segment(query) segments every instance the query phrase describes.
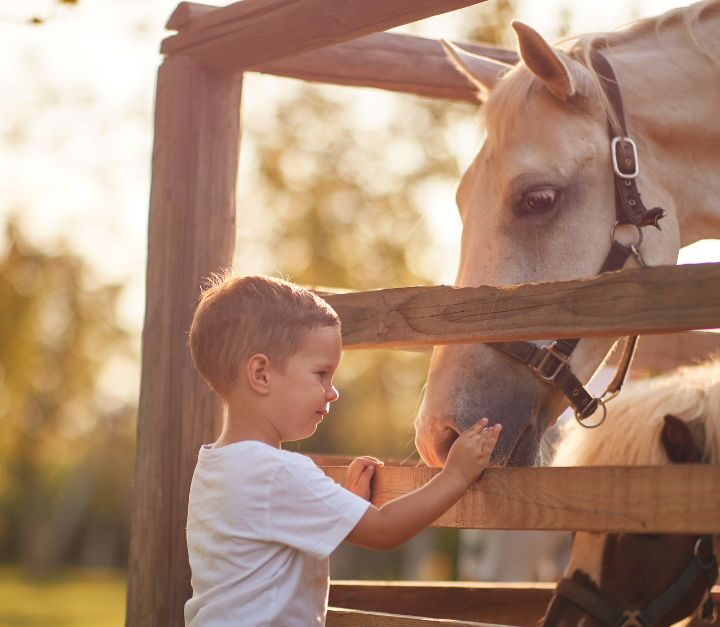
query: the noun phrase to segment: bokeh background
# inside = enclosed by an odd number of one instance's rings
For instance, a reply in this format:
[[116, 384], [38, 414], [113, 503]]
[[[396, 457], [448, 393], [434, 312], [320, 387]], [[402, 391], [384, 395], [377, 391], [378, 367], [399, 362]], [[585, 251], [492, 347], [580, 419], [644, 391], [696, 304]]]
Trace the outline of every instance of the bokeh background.
[[[0, 626], [118, 626], [123, 620], [144, 292], [154, 82], [165, 25], [176, 0], [1, 0], [0, 5], [0, 95], [0, 265]], [[453, 200], [458, 178], [483, 141], [474, 106], [361, 89], [323, 86], [252, 74], [244, 82], [235, 267], [241, 272], [278, 274], [305, 285], [360, 289], [453, 282], [459, 249], [460, 222]], [[305, 451], [415, 460], [412, 424], [429, 359], [429, 352], [346, 352], [336, 379], [342, 396], [316, 436], [290, 448]], [[508, 553], [507, 534], [428, 530], [399, 551], [381, 555], [344, 546], [332, 559], [333, 577], [346, 578], [550, 580], [557, 576], [568, 544], [564, 534], [515, 534]], [[607, 0], [601, 8], [574, 0], [490, 0], [486, 3], [397, 29], [409, 33], [515, 47], [509, 20], [522, 18], [551, 40], [575, 32], [608, 30], [674, 6], [678, 0]], [[720, 261], [719, 243], [707, 240], [682, 251], [681, 262]]]

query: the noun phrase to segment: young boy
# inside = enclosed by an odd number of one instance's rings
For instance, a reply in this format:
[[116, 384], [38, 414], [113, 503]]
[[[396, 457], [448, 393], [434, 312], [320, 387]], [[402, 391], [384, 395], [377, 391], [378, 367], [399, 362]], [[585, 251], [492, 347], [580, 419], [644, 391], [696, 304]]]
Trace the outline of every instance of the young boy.
[[393, 550], [443, 514], [484, 471], [499, 434], [499, 426], [487, 428], [484, 419], [460, 435], [453, 445], [443, 470], [424, 486], [379, 508], [370, 504], [370, 480], [379, 461], [365, 456], [351, 462], [343, 487], [331, 480], [306, 456], [280, 449], [282, 442], [300, 440], [311, 436], [339, 396], [332, 379], [341, 357], [340, 321], [330, 305], [310, 292], [285, 281], [264, 276], [218, 277], [202, 294], [191, 326], [189, 342], [195, 367], [226, 404], [227, 413], [223, 431], [216, 443], [201, 447], [190, 491], [187, 534], [193, 593], [185, 608], [186, 625], [196, 627], [323, 626], [329, 586], [329, 555], [343, 540], [374, 550]]

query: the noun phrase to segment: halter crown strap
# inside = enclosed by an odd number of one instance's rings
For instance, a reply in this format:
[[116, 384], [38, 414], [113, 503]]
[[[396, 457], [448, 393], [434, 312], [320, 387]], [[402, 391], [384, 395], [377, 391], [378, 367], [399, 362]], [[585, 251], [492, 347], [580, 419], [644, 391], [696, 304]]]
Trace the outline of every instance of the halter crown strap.
[[616, 209], [616, 219], [619, 224], [633, 224], [639, 227], [652, 225], [659, 229], [658, 221], [665, 215], [664, 209], [658, 207], [648, 210], [643, 203], [635, 182], [639, 169], [639, 165], [635, 143], [628, 136], [621, 94], [615, 74], [607, 58], [594, 49], [590, 55], [592, 65], [599, 78], [604, 91], [613, 109], [623, 136], [616, 136], [612, 121], [608, 119], [609, 134], [612, 139], [611, 145], [613, 162], [615, 173]]

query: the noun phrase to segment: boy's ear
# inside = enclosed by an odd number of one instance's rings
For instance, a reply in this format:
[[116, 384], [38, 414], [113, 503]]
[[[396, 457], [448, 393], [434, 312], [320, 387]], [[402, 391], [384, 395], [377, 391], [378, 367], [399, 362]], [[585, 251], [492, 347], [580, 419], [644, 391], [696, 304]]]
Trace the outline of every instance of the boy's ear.
[[245, 370], [248, 384], [251, 389], [257, 393], [264, 396], [269, 393], [270, 385], [270, 359], [264, 354], [258, 353], [253, 355], [248, 359]]

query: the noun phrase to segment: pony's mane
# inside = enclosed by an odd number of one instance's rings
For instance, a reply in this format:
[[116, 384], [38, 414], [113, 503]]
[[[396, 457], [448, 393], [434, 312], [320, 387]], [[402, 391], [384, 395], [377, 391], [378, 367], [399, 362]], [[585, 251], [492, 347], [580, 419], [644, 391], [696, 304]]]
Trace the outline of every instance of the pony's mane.
[[[693, 5], [672, 10], [659, 16], [638, 20], [615, 31], [604, 33], [592, 33], [565, 38], [553, 45], [589, 69], [593, 84], [596, 100], [607, 118], [619, 129], [615, 115], [602, 89], [598, 78], [589, 61], [591, 51], [595, 49], [610, 49], [646, 36], [654, 36], [661, 41], [663, 29], [678, 26], [683, 28], [696, 50], [716, 65], [720, 65], [720, 60], [714, 52], [697, 37], [698, 25], [703, 15], [720, 10], [720, 0], [706, 0]], [[527, 113], [527, 101], [533, 91], [543, 88], [542, 82], [521, 63], [508, 71], [492, 90], [486, 106], [481, 108], [481, 114], [485, 119], [487, 126], [491, 126], [501, 134], [504, 128], [510, 128]], [[566, 106], [582, 109], [587, 107], [587, 103], [571, 102]], [[504, 144], [504, 137], [498, 136], [498, 141]]]
[[666, 413], [688, 422], [697, 421], [704, 427], [704, 445], [703, 458], [712, 463], [720, 463], [720, 355], [702, 364], [685, 367], [661, 376], [629, 383], [619, 396], [607, 405], [608, 412], [605, 424], [594, 430], [585, 429], [573, 421], [565, 426], [553, 460], [553, 466], [634, 465], [663, 465], [670, 463], [660, 440]]

